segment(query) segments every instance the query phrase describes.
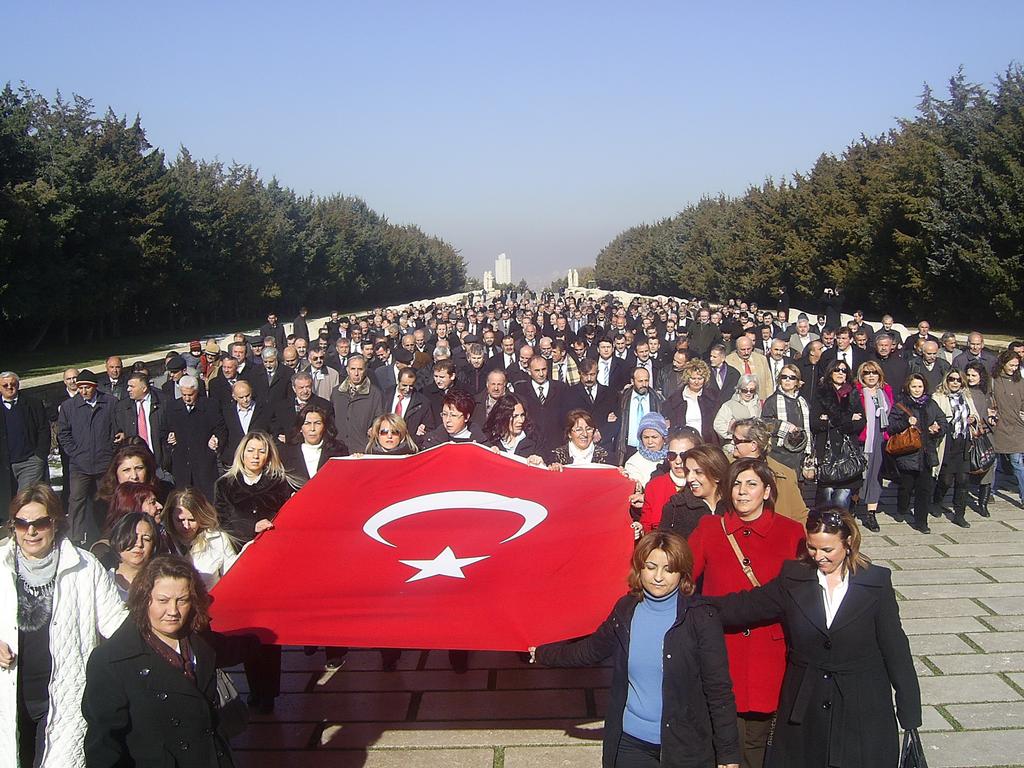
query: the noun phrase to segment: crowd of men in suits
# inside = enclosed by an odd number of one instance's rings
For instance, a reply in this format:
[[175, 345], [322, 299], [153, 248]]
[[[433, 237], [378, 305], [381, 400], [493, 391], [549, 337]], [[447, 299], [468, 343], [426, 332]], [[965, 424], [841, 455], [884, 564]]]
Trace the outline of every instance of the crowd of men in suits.
[[636, 449], [632, 403], [645, 398], [644, 412], [670, 413], [681, 406], [684, 367], [693, 357], [708, 361], [712, 375], [706, 387], [716, 404], [730, 399], [742, 373], [756, 374], [762, 400], [772, 392], [782, 365], [798, 364], [808, 396], [830, 362], [842, 358], [854, 370], [868, 357], [879, 361], [894, 392], [912, 371], [937, 384], [952, 365], [961, 369], [972, 360], [995, 362], [980, 333], [972, 333], [964, 350], [952, 334], [934, 335], [925, 319], [904, 339], [887, 314], [877, 330], [866, 323], [860, 310], [841, 324], [834, 300], [813, 320], [802, 313], [791, 322], [788, 300], [784, 290], [769, 308], [736, 300], [717, 306], [698, 301], [638, 299], [625, 306], [611, 297], [474, 295], [459, 303], [377, 310], [361, 318], [334, 313], [313, 336], [303, 308], [288, 330], [273, 312], [254, 337], [238, 333], [223, 348], [217, 340], [194, 341], [186, 354], [167, 353], [161, 375], [154, 376], [141, 360], [126, 370], [120, 356], [108, 357], [103, 371], [67, 369], [60, 394], [47, 410], [37, 398], [19, 395], [19, 379], [14, 372], [1, 373], [0, 497], [46, 478], [52, 421], [56, 426], [69, 518], [85, 532], [92, 499], [118, 445], [129, 438], [143, 440], [155, 455], [161, 479], [176, 486], [196, 486], [212, 498], [214, 483], [246, 433], [261, 430], [284, 439], [301, 407], [316, 401], [333, 417], [339, 438], [351, 452], [365, 451], [371, 422], [382, 413], [400, 413], [417, 443], [439, 428], [442, 399], [456, 388], [472, 395], [476, 403], [471, 423], [481, 428], [499, 396], [514, 391], [524, 399], [542, 456], [565, 443], [565, 415], [573, 409], [588, 410], [598, 427], [602, 446], [621, 463]]

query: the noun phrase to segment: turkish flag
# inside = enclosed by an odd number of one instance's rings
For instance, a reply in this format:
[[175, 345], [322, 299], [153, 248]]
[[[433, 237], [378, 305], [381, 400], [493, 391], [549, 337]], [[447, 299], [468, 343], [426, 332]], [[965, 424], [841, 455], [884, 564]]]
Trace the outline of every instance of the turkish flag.
[[560, 473], [527, 465], [475, 444], [448, 444], [411, 456], [331, 459], [280, 511], [271, 529], [258, 536], [213, 590], [213, 629], [224, 632], [254, 632], [265, 642], [280, 644], [484, 650], [524, 650], [528, 647], [593, 632], [625, 590], [634, 536], [627, 510], [633, 484], [612, 467], [567, 468]]

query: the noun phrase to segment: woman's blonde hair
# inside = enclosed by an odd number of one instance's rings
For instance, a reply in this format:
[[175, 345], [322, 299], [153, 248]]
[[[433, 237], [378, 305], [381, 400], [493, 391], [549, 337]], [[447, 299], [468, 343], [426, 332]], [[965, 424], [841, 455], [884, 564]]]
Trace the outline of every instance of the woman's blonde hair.
[[878, 383], [876, 386], [880, 388], [886, 384], [884, 369], [875, 361], [869, 360], [862, 363], [857, 370], [857, 380], [863, 384], [863, 377], [866, 371], [870, 370], [877, 372], [879, 379]]
[[711, 373], [710, 368], [706, 362], [699, 358], [695, 358], [686, 362], [680, 370], [680, 373], [687, 379], [692, 375], [696, 374], [702, 376], [706, 383], [711, 377]]
[[[861, 532], [853, 515], [847, 510], [837, 507], [810, 510], [805, 526], [807, 534], [825, 533], [839, 535], [848, 552], [845, 564], [852, 574], [871, 564], [871, 560], [860, 551], [862, 539]], [[810, 554], [806, 549], [800, 559], [815, 566], [816, 564]]]
[[235, 451], [231, 466], [225, 474], [235, 479], [244, 474], [243, 465], [244, 452], [249, 443], [258, 441], [267, 451], [268, 459], [263, 471], [267, 476], [276, 479], [286, 478], [286, 471], [281, 461], [275, 442], [271, 436], [264, 432], [257, 431], [250, 433], [243, 437]]
[[402, 417], [393, 413], [386, 413], [377, 417], [373, 422], [368, 433], [369, 438], [366, 448], [366, 453], [372, 453], [378, 445], [379, 432], [383, 426], [394, 430], [399, 430], [403, 436], [402, 441], [411, 454], [418, 452], [419, 448], [409, 434], [407, 424]]
[[182, 507], [191, 513], [197, 524], [199, 533], [207, 531], [221, 531], [218, 513], [213, 505], [199, 489], [190, 487], [172, 492], [166, 502], [164, 513], [165, 526], [170, 536], [182, 552], [201, 551], [206, 548], [206, 537], [198, 534], [191, 543], [185, 541], [178, 530], [177, 511], [178, 507]]

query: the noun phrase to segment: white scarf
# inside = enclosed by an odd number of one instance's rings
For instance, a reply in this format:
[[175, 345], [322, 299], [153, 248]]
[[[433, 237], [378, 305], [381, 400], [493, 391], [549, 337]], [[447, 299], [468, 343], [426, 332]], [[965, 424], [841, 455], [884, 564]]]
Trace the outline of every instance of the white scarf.
[[[806, 453], [810, 454], [813, 449], [812, 433], [810, 429], [809, 406], [803, 397], [798, 394], [794, 397], [786, 396], [780, 388], [776, 393], [776, 405], [777, 417], [783, 421], [787, 421], [786, 401], [789, 399], [795, 402], [802, 417], [802, 427], [807, 437], [807, 444]], [[784, 435], [780, 433], [780, 439], [784, 439]]]
[[575, 444], [570, 441], [567, 445], [569, 455], [573, 464], [588, 464], [593, 463], [593, 458], [595, 451], [595, 445], [592, 441], [590, 445], [586, 450], [579, 450]]

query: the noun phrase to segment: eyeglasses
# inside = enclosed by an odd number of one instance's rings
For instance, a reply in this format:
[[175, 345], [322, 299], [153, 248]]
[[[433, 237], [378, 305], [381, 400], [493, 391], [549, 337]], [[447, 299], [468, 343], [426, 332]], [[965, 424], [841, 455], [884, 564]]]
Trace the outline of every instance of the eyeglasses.
[[740, 390], [741, 393], [748, 394], [753, 394], [757, 392], [756, 388], [751, 389], [745, 388]]
[[864, 370], [862, 374], [864, 376], [879, 376], [880, 374], [878, 371], [874, 370]]
[[50, 530], [53, 527], [54, 521], [52, 517], [47, 516], [31, 520], [27, 520], [17, 517], [12, 518], [12, 523], [15, 529], [21, 531], [26, 531], [33, 527], [38, 531]]
[[377, 433], [381, 436], [401, 436], [401, 431], [397, 429], [381, 428]]
[[812, 510], [809, 512], [806, 526], [808, 530], [813, 529], [819, 523], [831, 528], [840, 528], [844, 527], [842, 516], [839, 512], [831, 511]]
[[778, 377], [782, 380], [791, 381], [795, 381], [799, 380], [799, 377], [791, 374], [782, 374]]
[[947, 382], [962, 382], [962, 379], [958, 376], [951, 376], [947, 378]]
[[736, 445], [749, 444], [753, 444], [757, 441], [747, 438], [742, 438], [734, 437], [732, 442]]
[[677, 460], [684, 460], [686, 452], [682, 452], [668, 451], [666, 455], [667, 460], [671, 463]]
[[592, 434], [595, 432], [595, 428], [591, 427], [575, 427], [570, 431], [574, 434], [582, 435], [587, 434]]
[[839, 374], [845, 376], [849, 373], [846, 369], [835, 369], [832, 374]]

